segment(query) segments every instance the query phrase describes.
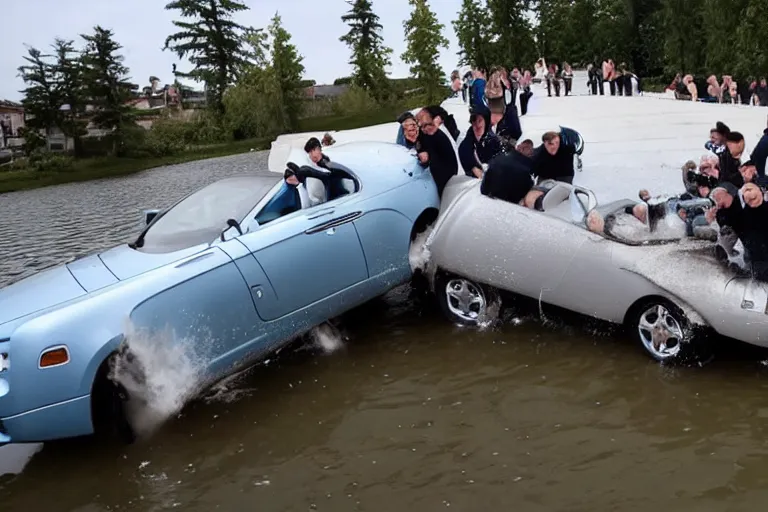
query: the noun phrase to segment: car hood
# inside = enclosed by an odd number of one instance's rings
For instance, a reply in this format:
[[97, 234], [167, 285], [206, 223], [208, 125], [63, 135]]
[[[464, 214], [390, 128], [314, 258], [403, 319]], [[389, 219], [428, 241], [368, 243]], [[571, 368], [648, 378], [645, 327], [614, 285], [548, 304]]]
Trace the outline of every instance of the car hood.
[[62, 265], [36, 274], [4, 288], [0, 289], [0, 325], [63, 303], [86, 294], [86, 290], [80, 285], [66, 266]]
[[99, 258], [106, 268], [119, 280], [124, 280], [161, 267], [197, 253], [209, 246], [208, 244], [203, 244], [177, 251], [166, 253], [145, 253], [140, 250], [132, 249], [129, 245], [125, 244], [99, 254]]

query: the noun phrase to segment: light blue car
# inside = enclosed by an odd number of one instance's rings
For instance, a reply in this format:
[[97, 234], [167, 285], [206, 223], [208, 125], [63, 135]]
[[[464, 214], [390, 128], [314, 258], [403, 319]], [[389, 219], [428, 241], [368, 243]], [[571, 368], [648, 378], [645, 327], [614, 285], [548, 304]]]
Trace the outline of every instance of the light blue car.
[[[319, 204], [300, 206], [295, 189], [285, 183], [281, 174], [268, 171], [224, 179], [194, 192], [165, 211], [145, 211], [147, 225], [136, 241], [42, 272], [0, 290], [0, 444], [45, 441], [116, 430], [132, 435], [125, 411], [130, 398], [125, 388], [109, 378], [110, 360], [131, 344], [129, 333], [136, 329], [149, 332], [171, 329], [177, 340], [192, 340], [206, 361], [202, 387], [251, 365], [313, 328], [410, 280], [412, 273], [408, 256], [411, 241], [436, 218], [440, 201], [431, 176], [404, 147], [385, 142], [353, 142], [323, 149], [336, 167], [344, 171], [346, 176], [323, 184], [328, 194]], [[309, 163], [304, 151], [294, 151], [288, 159], [300, 166]]]

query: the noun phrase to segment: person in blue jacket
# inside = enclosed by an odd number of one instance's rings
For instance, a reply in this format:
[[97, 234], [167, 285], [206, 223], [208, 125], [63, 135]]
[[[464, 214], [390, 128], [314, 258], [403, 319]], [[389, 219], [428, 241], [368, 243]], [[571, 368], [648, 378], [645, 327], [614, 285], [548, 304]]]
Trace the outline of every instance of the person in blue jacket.
[[470, 105], [470, 113], [485, 106], [485, 90], [486, 82], [484, 69], [477, 69], [473, 73], [474, 75], [474, 79], [471, 86]]

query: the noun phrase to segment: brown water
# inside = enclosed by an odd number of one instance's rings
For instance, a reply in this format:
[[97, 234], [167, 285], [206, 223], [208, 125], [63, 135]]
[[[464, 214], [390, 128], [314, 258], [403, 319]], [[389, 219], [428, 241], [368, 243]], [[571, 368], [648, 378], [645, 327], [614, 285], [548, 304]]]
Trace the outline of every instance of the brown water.
[[[412, 302], [403, 287], [345, 317], [341, 322], [348, 340], [337, 352], [298, 351], [253, 370], [227, 389], [192, 404], [149, 439], [131, 446], [103, 445], [87, 439], [44, 446], [18, 475], [0, 477], [0, 510], [6, 512], [43, 510], [90, 512], [113, 510], [156, 511], [175, 508], [183, 511], [308, 510], [355, 511], [446, 510], [603, 511], [689, 510], [694, 511], [761, 510], [768, 497], [768, 446], [764, 440], [768, 410], [768, 372], [754, 357], [721, 358], [703, 368], [669, 369], [650, 362], [623, 335], [601, 336], [582, 326], [520, 316], [496, 330], [481, 332], [449, 326], [429, 303]], [[7, 283], [44, 266], [126, 241], [138, 228], [139, 208], [165, 205], [210, 180], [264, 166], [264, 154], [252, 154], [144, 173], [125, 179], [73, 185], [0, 196], [0, 276]], [[33, 447], [0, 448], [0, 473], [25, 462]]]

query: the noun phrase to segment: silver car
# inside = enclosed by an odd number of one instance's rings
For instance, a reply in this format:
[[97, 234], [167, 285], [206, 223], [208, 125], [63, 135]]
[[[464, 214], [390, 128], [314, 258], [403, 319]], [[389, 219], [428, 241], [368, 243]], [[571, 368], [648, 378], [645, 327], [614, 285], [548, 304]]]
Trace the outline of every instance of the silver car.
[[561, 183], [546, 194], [542, 212], [480, 194], [480, 180], [455, 176], [445, 190], [438, 219], [424, 245], [428, 260], [423, 269], [444, 313], [456, 324], [476, 325], [495, 320], [501, 306], [503, 292], [510, 292], [594, 318], [628, 326], [634, 338], [651, 357], [659, 361], [681, 360], [707, 353], [704, 337], [694, 336], [702, 328], [755, 345], [768, 346], [768, 285], [738, 276], [715, 258], [713, 242], [684, 237], [684, 222], [674, 215], [667, 221], [682, 223], [683, 231], [658, 228], [652, 233], [640, 223], [639, 229], [628, 229], [620, 222], [607, 222], [604, 233], [597, 234], [586, 229], [586, 214], [595, 207], [606, 219], [616, 220], [628, 215], [626, 207], [636, 202], [625, 200], [598, 206], [594, 194], [588, 189]]

